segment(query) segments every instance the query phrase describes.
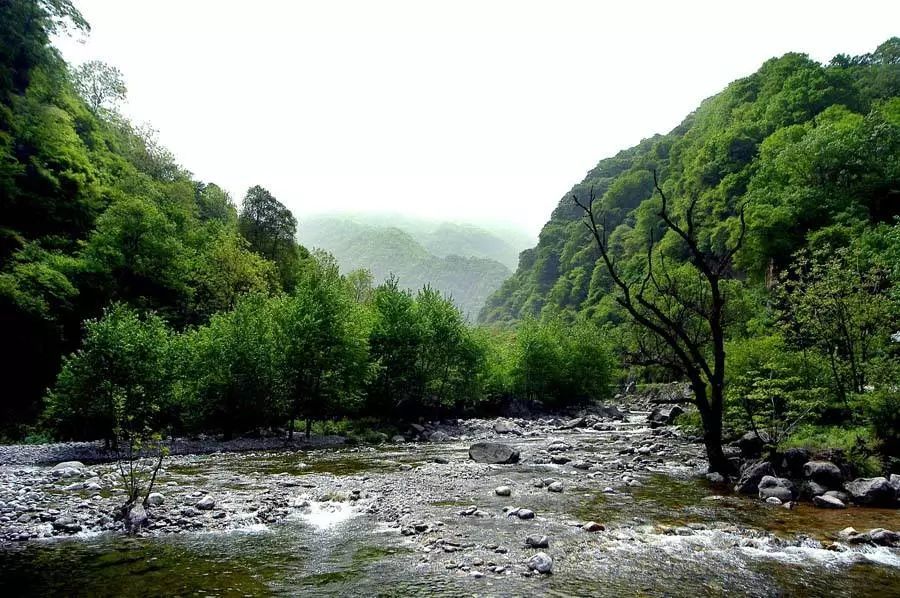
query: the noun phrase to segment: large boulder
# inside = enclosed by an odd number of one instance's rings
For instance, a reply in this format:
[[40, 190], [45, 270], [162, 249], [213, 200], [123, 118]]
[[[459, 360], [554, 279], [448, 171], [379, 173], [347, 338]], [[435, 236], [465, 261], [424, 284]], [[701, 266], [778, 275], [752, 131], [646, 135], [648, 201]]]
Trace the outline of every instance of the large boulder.
[[478, 442], [470, 446], [469, 451], [469, 457], [473, 460], [480, 463], [497, 464], [510, 464], [519, 462], [519, 451], [505, 444], [493, 442]]
[[771, 463], [765, 461], [753, 464], [744, 468], [737, 484], [735, 487], [735, 492], [746, 494], [752, 494], [758, 492], [760, 483], [765, 476], [775, 477], [775, 472]]
[[52, 469], [52, 471], [56, 471], [68, 469], [75, 469], [82, 470], [86, 467], [82, 462], [78, 461], [67, 461], [56, 464]]
[[897, 500], [897, 493], [895, 489], [885, 477], [876, 477], [874, 478], [859, 478], [851, 482], [847, 482], [844, 487], [849, 494], [854, 502], [859, 505], [893, 507]]
[[828, 492], [828, 488], [812, 480], [804, 480], [801, 485], [801, 496], [805, 498], [809, 499], [826, 494]]
[[782, 456], [781, 467], [789, 478], [799, 478], [803, 476], [804, 465], [809, 461], [809, 451], [802, 448], [791, 448], [784, 451]]
[[766, 500], [772, 497], [778, 498], [783, 503], [793, 500], [796, 496], [796, 492], [793, 483], [789, 480], [785, 478], [779, 478], [769, 475], [762, 477], [758, 485], [759, 499]]
[[684, 411], [678, 404], [665, 407], [658, 407], [652, 410], [648, 417], [648, 422], [651, 428], [654, 428], [672, 424], [678, 416], [684, 413]]
[[803, 476], [830, 489], [837, 489], [842, 486], [844, 479], [843, 473], [838, 466], [829, 461], [810, 461], [803, 465]]
[[625, 415], [617, 406], [613, 405], [603, 405], [598, 408], [598, 413], [601, 417], [609, 419], [620, 420], [625, 420]]

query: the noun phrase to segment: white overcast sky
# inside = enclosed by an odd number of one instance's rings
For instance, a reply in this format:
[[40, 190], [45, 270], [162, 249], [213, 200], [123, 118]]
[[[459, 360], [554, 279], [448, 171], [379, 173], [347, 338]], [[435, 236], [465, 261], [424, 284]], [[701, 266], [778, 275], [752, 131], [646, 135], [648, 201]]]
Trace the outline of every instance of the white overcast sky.
[[196, 177], [222, 185], [239, 200], [253, 183], [265, 186], [298, 215], [332, 211], [392, 211], [456, 221], [501, 221], [537, 233], [562, 195], [600, 160], [657, 132], [668, 132], [703, 100], [737, 78], [753, 73], [766, 58], [797, 50], [824, 62], [840, 51], [859, 55], [900, 31], [900, 2], [761, 1], [743, 2], [456, 0], [324, 0], [313, 2], [282, 0], [75, 0], [93, 28], [87, 40], [65, 39], [58, 43], [70, 63], [99, 58], [122, 69], [130, 92], [124, 112], [138, 122], [149, 121], [160, 133], [160, 139]]

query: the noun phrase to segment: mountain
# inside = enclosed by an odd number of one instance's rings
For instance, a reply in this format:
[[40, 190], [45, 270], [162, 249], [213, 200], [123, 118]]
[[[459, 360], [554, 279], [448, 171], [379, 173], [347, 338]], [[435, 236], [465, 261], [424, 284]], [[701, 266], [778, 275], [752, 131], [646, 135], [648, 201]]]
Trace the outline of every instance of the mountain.
[[617, 261], [639, 270], [646, 237], [659, 229], [659, 197], [655, 190], [652, 171], [658, 172], [660, 186], [668, 191], [681, 211], [693, 199], [708, 231], [703, 244], [723, 243], [733, 236], [740, 207], [746, 205], [747, 241], [735, 259], [741, 275], [761, 287], [787, 267], [796, 251], [842, 246], [900, 214], [900, 38], [891, 38], [872, 53], [859, 56], [838, 55], [828, 64], [819, 64], [803, 54], [792, 53], [767, 61], [756, 73], [731, 83], [724, 91], [708, 99], [668, 134], [655, 136], [602, 161], [564, 195], [541, 232], [536, 246], [523, 252], [516, 271], [487, 302], [479, 317], [482, 322], [511, 322], [530, 315], [584, 314], [613, 322], [612, 285], [572, 195], [584, 201], [592, 194], [596, 196]]
[[496, 260], [513, 270], [517, 267], [520, 252], [535, 242], [534, 237], [511, 225], [499, 223], [466, 223], [439, 221], [390, 212], [376, 212], [374, 213], [320, 214], [303, 218], [310, 230], [325, 226], [332, 226], [328, 222], [334, 220], [383, 229], [394, 228], [405, 232], [430, 253], [439, 257], [454, 255]]
[[[474, 319], [488, 297], [512, 273], [512, 269], [490, 256], [501, 255], [509, 261], [516, 251], [503, 240], [477, 227], [445, 223], [430, 224], [426, 227], [415, 226], [415, 220], [398, 220], [407, 230], [384, 224], [373, 225], [361, 222], [362, 217], [342, 216], [320, 216], [302, 220], [299, 226], [299, 239], [306, 247], [323, 249], [334, 255], [344, 272], [360, 269], [370, 270], [377, 284], [392, 275], [397, 277], [402, 287], [417, 290], [428, 284], [449, 296], [469, 318]], [[375, 217], [368, 220], [385, 224], [388, 220]], [[407, 231], [414, 227], [416, 236]]]

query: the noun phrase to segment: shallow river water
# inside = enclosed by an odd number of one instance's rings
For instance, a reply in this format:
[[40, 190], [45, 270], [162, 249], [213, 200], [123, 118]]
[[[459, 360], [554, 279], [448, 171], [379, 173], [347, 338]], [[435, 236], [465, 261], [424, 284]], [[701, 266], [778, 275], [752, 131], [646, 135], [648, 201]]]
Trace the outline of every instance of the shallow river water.
[[[473, 468], [467, 461], [464, 441], [436, 445], [396, 445], [377, 450], [337, 449], [309, 453], [217, 454], [183, 460], [168, 468], [163, 481], [206, 488], [218, 497], [259, 487], [264, 494], [273, 476], [301, 481], [287, 492], [305, 496], [311, 486], [331, 492], [358, 487], [372, 496], [353, 503], [343, 500], [298, 501], [295, 509], [275, 524], [236, 517], [227, 529], [130, 538], [114, 533], [85, 532], [71, 538], [39, 540], [4, 546], [0, 552], [0, 595], [135, 596], [190, 595], [203, 596], [320, 595], [399, 596], [405, 595], [556, 596], [694, 596], [743, 595], [900, 596], [900, 550], [878, 547], [829, 546], [843, 527], [900, 529], [897, 511], [871, 509], [821, 510], [805, 505], [789, 510], [726, 494], [690, 477], [687, 469], [660, 463], [641, 474], [640, 485], [615, 487], [615, 492], [603, 492], [608, 480], [554, 465], [529, 463]], [[523, 546], [525, 536], [545, 534], [551, 539], [546, 552], [554, 558], [553, 575], [527, 575], [523, 560], [538, 551]], [[383, 510], [365, 507], [389, 501], [402, 521], [426, 521], [429, 531], [404, 537]], [[558, 494], [533, 487], [532, 479], [549, 476], [565, 481], [566, 491]], [[505, 516], [501, 508], [514, 504], [535, 510], [537, 517], [527, 521]], [[588, 520], [602, 522], [607, 530], [588, 534], [577, 525]], [[494, 495], [494, 486], [508, 484], [515, 490], [511, 499]], [[573, 436], [587, 452], [601, 437]], [[477, 505], [484, 516], [460, 516], [466, 505]], [[523, 447], [546, 440], [519, 439]], [[451, 462], [443, 466], [432, 461], [439, 455]]]

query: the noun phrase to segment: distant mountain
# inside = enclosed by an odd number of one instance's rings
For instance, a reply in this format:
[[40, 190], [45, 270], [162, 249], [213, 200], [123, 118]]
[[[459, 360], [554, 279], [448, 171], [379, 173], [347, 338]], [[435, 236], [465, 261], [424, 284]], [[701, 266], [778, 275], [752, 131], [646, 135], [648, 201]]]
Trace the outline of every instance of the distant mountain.
[[506, 241], [476, 226], [422, 221], [398, 218], [393, 220], [398, 226], [388, 225], [392, 220], [382, 214], [370, 217], [335, 215], [307, 218], [300, 222], [298, 234], [300, 242], [307, 247], [323, 249], [334, 255], [344, 272], [362, 268], [370, 270], [378, 284], [393, 274], [397, 277], [402, 287], [417, 290], [428, 284], [452, 298], [464, 314], [474, 320], [485, 301], [511, 274], [517, 258], [517, 249]]

